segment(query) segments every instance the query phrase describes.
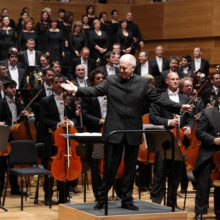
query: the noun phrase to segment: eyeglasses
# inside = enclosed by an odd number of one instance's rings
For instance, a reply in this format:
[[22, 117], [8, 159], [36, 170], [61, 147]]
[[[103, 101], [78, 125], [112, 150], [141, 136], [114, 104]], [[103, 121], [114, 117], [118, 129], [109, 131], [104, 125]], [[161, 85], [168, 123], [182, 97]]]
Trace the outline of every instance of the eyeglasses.
[[183, 87], [192, 87], [192, 85], [186, 85]]

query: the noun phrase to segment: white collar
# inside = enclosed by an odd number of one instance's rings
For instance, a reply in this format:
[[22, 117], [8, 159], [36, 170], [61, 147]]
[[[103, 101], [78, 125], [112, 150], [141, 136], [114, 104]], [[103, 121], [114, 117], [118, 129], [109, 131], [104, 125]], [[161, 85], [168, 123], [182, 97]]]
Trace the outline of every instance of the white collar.
[[168, 95], [171, 96], [177, 96], [178, 95], [178, 91], [172, 92], [171, 90], [167, 89], [168, 91]]

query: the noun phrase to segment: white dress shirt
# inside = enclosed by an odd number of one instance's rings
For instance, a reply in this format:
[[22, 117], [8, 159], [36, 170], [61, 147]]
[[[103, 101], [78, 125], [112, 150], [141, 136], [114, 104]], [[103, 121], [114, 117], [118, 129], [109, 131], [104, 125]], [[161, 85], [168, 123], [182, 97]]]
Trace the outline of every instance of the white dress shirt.
[[88, 86], [87, 83], [86, 78], [82, 79], [81, 79], [77, 77], [77, 81], [79, 85], [79, 87], [87, 87]]
[[216, 95], [217, 95], [220, 90], [220, 89], [213, 85], [213, 88]]
[[35, 66], [35, 53], [36, 55], [35, 50], [29, 51], [31, 50], [27, 49], [28, 64], [30, 66]]
[[15, 101], [15, 97], [12, 99], [7, 96], [5, 96], [7, 102], [10, 110], [11, 111], [12, 119], [12, 124], [13, 126], [16, 122], [17, 124], [17, 107]]
[[10, 64], [9, 66], [9, 70], [12, 80], [14, 80], [17, 84], [16, 89], [19, 89], [19, 75], [17, 66], [16, 64], [13, 68]]
[[147, 60], [144, 64], [141, 64], [141, 76], [143, 76], [147, 74], [149, 74], [149, 65]]
[[64, 120], [64, 108], [65, 108], [64, 104], [63, 93], [62, 93], [59, 95], [55, 93], [54, 94], [54, 98], [56, 103], [60, 118], [60, 121]]
[[195, 67], [195, 71], [199, 70], [201, 67], [201, 58], [196, 58], [194, 59]]
[[52, 86], [48, 86], [44, 81], [44, 87], [46, 92], [46, 96], [48, 96], [52, 94]]
[[188, 74], [189, 67], [185, 67], [187, 68], [183, 68], [183, 72], [184, 74]]
[[85, 75], [87, 79], [88, 77], [88, 60], [85, 61], [81, 56], [80, 60], [81, 58], [81, 64], [84, 65], [85, 69]]
[[114, 67], [107, 64], [106, 67], [108, 75], [108, 76], [113, 75], [117, 74], [115, 72], [115, 68]]
[[[170, 99], [171, 100], [177, 103], [179, 103], [179, 96], [177, 90], [176, 92], [172, 92], [172, 91], [168, 89], [168, 95]], [[180, 122], [180, 115], [176, 115], [176, 117]], [[170, 119], [169, 121], [168, 119], [168, 127], [169, 125]]]
[[163, 60], [163, 58], [159, 57], [156, 56], [156, 60], [159, 68], [159, 71], [162, 72]]
[[98, 99], [100, 106], [102, 117], [102, 119], [105, 119], [106, 118], [107, 108], [107, 97], [105, 96], [99, 96]]

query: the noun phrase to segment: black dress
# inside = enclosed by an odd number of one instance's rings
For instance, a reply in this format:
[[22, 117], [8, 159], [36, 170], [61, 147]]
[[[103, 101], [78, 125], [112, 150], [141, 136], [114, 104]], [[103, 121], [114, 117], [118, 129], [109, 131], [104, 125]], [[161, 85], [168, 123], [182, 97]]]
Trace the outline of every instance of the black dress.
[[64, 41], [62, 32], [59, 29], [59, 32], [53, 32], [49, 30], [46, 33], [46, 52], [47, 50], [50, 54], [50, 57], [51, 61], [62, 61], [62, 57], [61, 55], [63, 51], [64, 53]]
[[38, 50], [42, 52], [43, 53], [47, 52], [46, 51], [47, 46], [46, 43], [46, 33], [47, 31], [50, 27], [49, 23], [43, 23], [43, 26], [42, 23], [41, 21], [37, 23], [36, 26], [36, 32], [38, 36]]
[[13, 28], [9, 29], [11, 30], [0, 30], [0, 60], [2, 60], [7, 59], [8, 55], [8, 52], [9, 48], [15, 45], [15, 33]]
[[132, 51], [133, 47], [134, 49], [134, 45], [133, 34], [132, 36], [131, 32], [128, 31], [128, 36], [123, 35], [122, 31], [120, 29], [117, 33], [116, 38], [116, 42], [120, 43], [122, 51], [123, 50], [124, 50], [130, 47], [131, 47], [131, 52], [129, 52], [133, 54]]
[[104, 54], [99, 53], [99, 51], [94, 48], [97, 45], [102, 48], [104, 48], [102, 49], [108, 48], [108, 39], [107, 35], [105, 31], [101, 31], [101, 35], [100, 36], [94, 31], [96, 30], [94, 30], [89, 33], [90, 45], [91, 50], [92, 54], [92, 57], [97, 60], [99, 58], [103, 61]]
[[107, 22], [103, 24], [102, 22], [101, 26], [101, 30], [106, 32], [106, 33], [108, 37], [108, 46], [107, 50], [109, 51], [112, 50], [113, 40], [114, 33], [118, 33], [117, 32], [113, 32], [111, 22]]
[[114, 44], [115, 43], [117, 39], [116, 38], [116, 34], [118, 31], [119, 27], [119, 23], [112, 23], [111, 21], [111, 27], [113, 35], [112, 40], [113, 41], [112, 44]]
[[37, 34], [34, 30], [34, 32], [24, 32], [23, 30], [19, 32], [17, 42], [17, 47], [19, 51], [23, 51], [27, 49], [26, 43], [28, 39], [34, 39], [36, 43], [36, 48], [34, 49], [37, 49]]
[[76, 57], [75, 51], [78, 51], [80, 54], [80, 50], [81, 51], [83, 47], [87, 46], [86, 39], [85, 35], [83, 34], [70, 34], [69, 43], [70, 48], [72, 56], [75, 57]]

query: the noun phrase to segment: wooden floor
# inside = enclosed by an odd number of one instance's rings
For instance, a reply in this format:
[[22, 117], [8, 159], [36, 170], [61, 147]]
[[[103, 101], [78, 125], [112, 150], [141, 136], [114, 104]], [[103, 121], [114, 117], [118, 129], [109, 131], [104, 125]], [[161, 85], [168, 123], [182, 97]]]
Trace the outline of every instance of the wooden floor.
[[[5, 206], [8, 210], [8, 212], [3, 212], [5, 211], [0, 210], [0, 219], [3, 220], [41, 220], [58, 220], [58, 205], [54, 205], [51, 209], [43, 204], [43, 200], [44, 196], [42, 187], [40, 189], [39, 202], [38, 206], [33, 204], [34, 200], [30, 196], [24, 203], [24, 211], [20, 211], [20, 196], [11, 196], [9, 193], [6, 199], [6, 204]], [[192, 186], [190, 184], [189, 191], [186, 206], [187, 215], [189, 220], [192, 220], [194, 217], [194, 203], [195, 191], [192, 190]], [[213, 206], [213, 192], [210, 196], [210, 201], [209, 205], [210, 205], [208, 214], [204, 216], [204, 219], [214, 219]], [[76, 194], [72, 193], [71, 202], [76, 203], [83, 203], [83, 192]], [[87, 202], [94, 202], [94, 198], [92, 192], [91, 186], [89, 186], [87, 193]], [[178, 206], [181, 208], [183, 205], [183, 200], [184, 194], [180, 193], [178, 199]], [[141, 199], [143, 200], [150, 201], [149, 196], [149, 192], [144, 192]], [[137, 187], [134, 187], [134, 199], [138, 200]], [[80, 184], [77, 189], [83, 191]], [[53, 200], [56, 200], [56, 192], [53, 197]], [[32, 187], [32, 193], [34, 190]], [[110, 191], [109, 195], [112, 193]]]

